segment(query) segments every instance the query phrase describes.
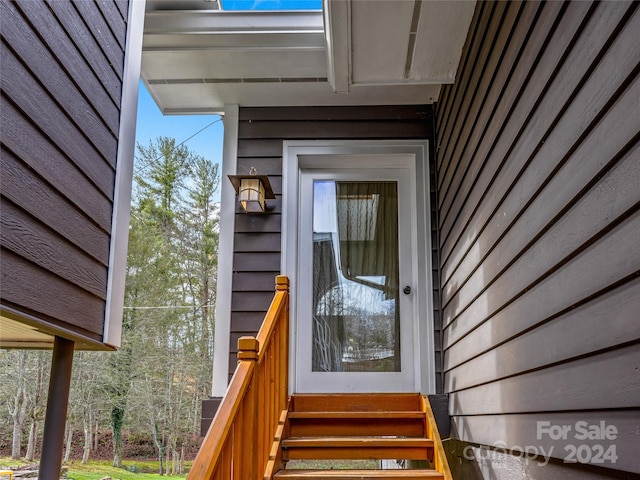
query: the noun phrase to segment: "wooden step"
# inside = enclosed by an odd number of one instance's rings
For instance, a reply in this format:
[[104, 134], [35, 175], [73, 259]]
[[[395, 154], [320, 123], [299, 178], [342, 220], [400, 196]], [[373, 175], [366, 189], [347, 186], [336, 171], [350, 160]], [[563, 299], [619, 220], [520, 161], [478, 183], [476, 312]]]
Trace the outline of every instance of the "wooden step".
[[393, 438], [371, 437], [314, 437], [310, 438], [292, 437], [282, 441], [283, 455], [284, 460], [335, 459], [392, 459], [433, 460], [434, 443], [431, 439], [423, 438]]
[[416, 393], [402, 394], [382, 394], [297, 394], [292, 397], [290, 412], [326, 412], [328, 411], [339, 412], [406, 411], [420, 411], [421, 407], [420, 402], [420, 395]]
[[289, 418], [292, 437], [335, 436], [396, 436], [419, 437], [425, 436], [425, 413], [414, 411], [404, 411], [396, 412], [380, 411], [368, 412], [289, 412]]
[[283, 470], [274, 475], [274, 478], [281, 478], [289, 480], [321, 479], [334, 480], [367, 480], [390, 479], [420, 480], [421, 479], [445, 479], [442, 474], [434, 470]]
[[372, 419], [399, 418], [416, 419], [424, 419], [424, 413], [417, 411], [348, 411], [344, 412], [340, 411], [315, 411], [311, 412], [307, 411], [301, 412], [289, 412], [289, 418], [318, 418], [323, 419], [327, 418], [350, 419], [355, 419], [359, 418]]

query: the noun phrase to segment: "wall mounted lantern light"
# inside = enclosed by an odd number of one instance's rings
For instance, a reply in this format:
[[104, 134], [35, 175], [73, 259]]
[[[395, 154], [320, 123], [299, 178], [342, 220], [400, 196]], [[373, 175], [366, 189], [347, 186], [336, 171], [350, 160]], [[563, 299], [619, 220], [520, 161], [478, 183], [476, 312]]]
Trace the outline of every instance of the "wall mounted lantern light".
[[256, 169], [252, 167], [249, 175], [227, 175], [233, 185], [241, 205], [246, 213], [264, 213], [267, 209], [266, 199], [276, 199], [269, 181], [267, 175], [258, 175]]

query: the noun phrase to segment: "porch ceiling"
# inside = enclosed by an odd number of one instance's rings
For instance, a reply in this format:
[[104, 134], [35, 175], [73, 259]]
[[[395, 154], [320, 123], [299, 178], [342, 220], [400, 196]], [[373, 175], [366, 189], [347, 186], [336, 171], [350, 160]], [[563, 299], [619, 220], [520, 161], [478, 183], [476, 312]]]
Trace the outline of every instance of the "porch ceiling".
[[0, 315], [0, 348], [51, 348], [54, 341], [54, 336], [38, 330], [37, 328], [21, 322]]
[[216, 2], [201, 0], [148, 0], [145, 22], [141, 77], [164, 114], [213, 113], [222, 112], [226, 103], [253, 106], [381, 105], [431, 103], [437, 100], [442, 84], [454, 81], [463, 45], [476, 3], [400, 0], [325, 0], [323, 11], [301, 12], [264, 11], [236, 12], [219, 10]]
[[65, 330], [56, 331], [52, 324], [46, 324], [37, 319], [30, 319], [21, 315], [16, 315], [4, 310], [0, 310], [0, 348], [35, 349], [52, 349], [54, 344], [55, 336], [59, 335], [65, 338], [70, 338], [74, 340], [76, 350], [104, 350], [110, 347], [105, 347], [96, 342], [90, 342]]

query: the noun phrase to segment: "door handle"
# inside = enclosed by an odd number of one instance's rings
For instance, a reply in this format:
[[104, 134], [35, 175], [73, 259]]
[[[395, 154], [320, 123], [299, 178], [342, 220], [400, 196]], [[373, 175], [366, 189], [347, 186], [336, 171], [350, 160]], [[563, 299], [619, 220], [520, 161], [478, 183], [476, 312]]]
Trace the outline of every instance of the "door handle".
[[403, 288], [403, 292], [405, 295], [409, 295], [411, 292], [411, 287], [407, 285]]

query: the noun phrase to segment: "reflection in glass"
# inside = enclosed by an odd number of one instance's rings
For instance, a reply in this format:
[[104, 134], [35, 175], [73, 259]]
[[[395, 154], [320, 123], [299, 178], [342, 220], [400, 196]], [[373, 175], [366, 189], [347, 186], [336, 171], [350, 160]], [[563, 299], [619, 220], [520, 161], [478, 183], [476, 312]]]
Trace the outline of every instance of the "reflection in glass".
[[399, 315], [397, 298], [398, 292], [398, 207], [396, 182], [340, 182], [315, 180], [314, 184], [313, 229], [313, 371], [338, 372], [400, 372]]

